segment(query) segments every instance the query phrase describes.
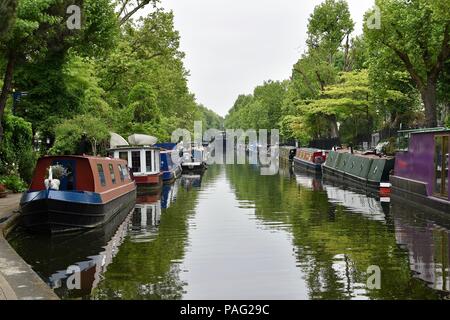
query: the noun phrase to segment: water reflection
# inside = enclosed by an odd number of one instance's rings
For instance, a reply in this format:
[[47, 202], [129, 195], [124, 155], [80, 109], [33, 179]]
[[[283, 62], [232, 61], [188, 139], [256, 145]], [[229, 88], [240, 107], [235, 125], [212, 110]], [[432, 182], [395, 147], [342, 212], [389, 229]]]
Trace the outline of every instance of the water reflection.
[[449, 245], [450, 227], [449, 218], [423, 211], [401, 200], [394, 199], [392, 206], [392, 214], [395, 226], [395, 233], [397, 242], [408, 250], [409, 254], [409, 260], [412, 271], [415, 272], [417, 277], [428, 283], [431, 288], [449, 293], [450, 283], [449, 267], [450, 263], [450, 249]]

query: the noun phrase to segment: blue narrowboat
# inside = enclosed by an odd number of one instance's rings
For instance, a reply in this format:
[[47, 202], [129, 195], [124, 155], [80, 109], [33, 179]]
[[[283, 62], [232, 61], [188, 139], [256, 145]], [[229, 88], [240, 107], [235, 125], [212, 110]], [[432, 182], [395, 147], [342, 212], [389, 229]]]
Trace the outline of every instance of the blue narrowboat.
[[169, 143], [162, 143], [155, 146], [161, 149], [160, 157], [161, 163], [160, 167], [162, 174], [162, 178], [165, 183], [170, 183], [172, 182], [181, 176], [182, 170], [180, 162], [176, 160], [180, 158], [176, 149], [177, 145]]

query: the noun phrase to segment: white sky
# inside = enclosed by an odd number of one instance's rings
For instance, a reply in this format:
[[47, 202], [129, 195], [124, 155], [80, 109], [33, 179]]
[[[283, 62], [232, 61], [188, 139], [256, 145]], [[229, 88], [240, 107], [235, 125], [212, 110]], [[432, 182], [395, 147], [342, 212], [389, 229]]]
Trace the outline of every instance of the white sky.
[[[175, 11], [175, 26], [181, 36], [181, 49], [186, 53], [185, 66], [190, 71], [189, 86], [199, 102], [223, 116], [227, 114], [239, 94], [251, 94], [254, 88], [266, 80], [284, 80], [290, 77], [293, 64], [298, 60], [305, 47], [308, 18], [316, 5], [323, 0], [162, 0], [162, 7]], [[361, 34], [363, 14], [374, 4], [374, 0], [348, 0], [353, 19], [356, 23], [356, 33]]]

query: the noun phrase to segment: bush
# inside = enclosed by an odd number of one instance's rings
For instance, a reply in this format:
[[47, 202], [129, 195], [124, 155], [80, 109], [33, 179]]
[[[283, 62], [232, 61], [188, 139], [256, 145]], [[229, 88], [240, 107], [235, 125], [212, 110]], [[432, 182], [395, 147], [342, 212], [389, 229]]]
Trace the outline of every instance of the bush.
[[0, 184], [0, 193], [2, 193], [6, 191], [6, 187], [2, 184]]
[[31, 180], [32, 174], [36, 161], [36, 156], [33, 147], [33, 133], [30, 123], [19, 117], [13, 116], [10, 112], [6, 112], [2, 122], [4, 127], [4, 137], [0, 146], [0, 175], [5, 176], [20, 174], [21, 178], [28, 182]]
[[23, 192], [27, 190], [27, 185], [21, 178], [16, 175], [11, 175], [0, 178], [0, 185], [4, 185], [7, 189], [15, 193], [18, 193]]

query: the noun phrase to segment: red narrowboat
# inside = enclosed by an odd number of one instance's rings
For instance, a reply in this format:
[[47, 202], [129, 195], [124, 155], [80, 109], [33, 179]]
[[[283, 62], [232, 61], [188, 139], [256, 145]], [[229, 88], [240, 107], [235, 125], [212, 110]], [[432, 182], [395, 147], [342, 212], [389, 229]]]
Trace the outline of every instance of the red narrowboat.
[[39, 159], [34, 174], [29, 190], [23, 194], [20, 205], [22, 220], [25, 227], [53, 233], [93, 228], [103, 225], [112, 219], [121, 211], [134, 206], [136, 199], [136, 185], [130, 176], [126, 161], [117, 159], [83, 156], [49, 156]]
[[327, 157], [327, 153], [323, 150], [312, 148], [298, 148], [295, 156], [293, 160], [295, 168], [302, 168], [315, 173], [321, 173], [322, 168], [322, 164], [325, 163]]

